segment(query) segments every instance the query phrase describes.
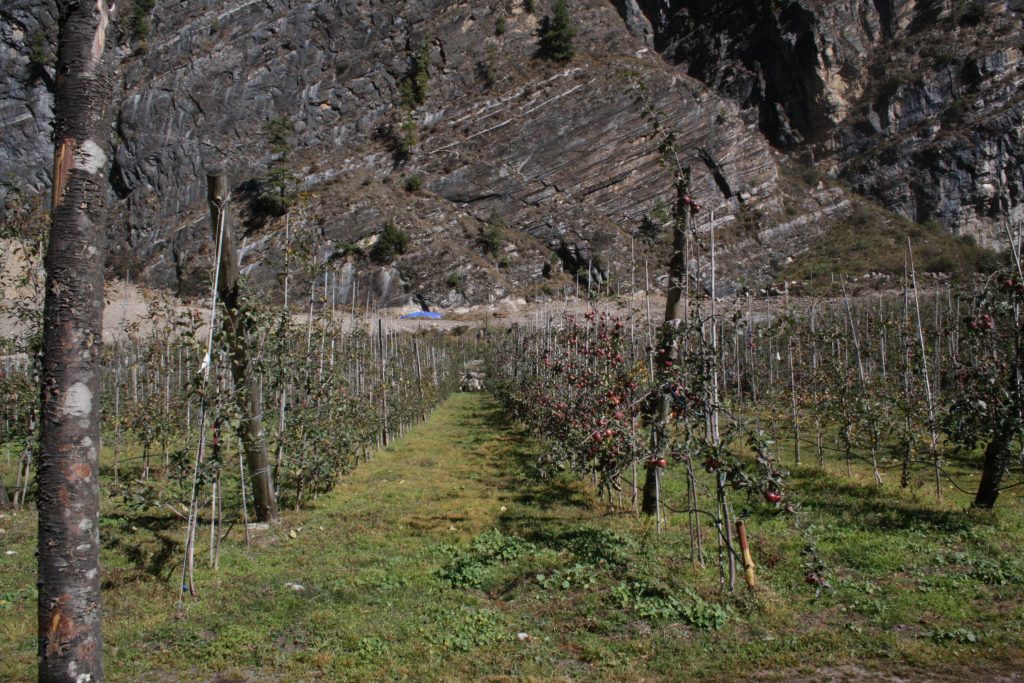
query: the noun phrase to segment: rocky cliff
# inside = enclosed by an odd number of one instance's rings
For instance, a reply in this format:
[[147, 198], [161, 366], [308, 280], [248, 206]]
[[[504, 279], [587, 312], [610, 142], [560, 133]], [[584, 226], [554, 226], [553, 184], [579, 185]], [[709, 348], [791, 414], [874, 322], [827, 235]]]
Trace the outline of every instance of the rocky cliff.
[[1019, 221], [1024, 217], [1024, 184], [1022, 147], [1024, 64], [1021, 60], [1024, 3], [1017, 0], [858, 0], [843, 2], [804, 0], [714, 2], [710, 0], [620, 0], [623, 15], [633, 17], [634, 32], [649, 36], [658, 50], [685, 71], [737, 104], [776, 146], [817, 164], [887, 207], [920, 222], [935, 221], [957, 234], [968, 234], [995, 246], [1002, 241], [1004, 220]]
[[[140, 272], [152, 284], [196, 294], [208, 275], [209, 237], [204, 207], [204, 168], [225, 161], [236, 183], [234, 201], [245, 235], [243, 265], [254, 283], [274, 289], [284, 268], [285, 243], [302, 240], [309, 263], [328, 264], [333, 297], [385, 305], [413, 300], [438, 306], [576, 286], [624, 289], [637, 283], [643, 257], [663, 258], [664, 246], [648, 238], [661, 206], [671, 200], [671, 177], [658, 161], [657, 137], [633, 98], [642, 82], [657, 112], [679, 133], [678, 146], [694, 173], [694, 191], [725, 235], [723, 260], [734, 281], [764, 281], [849, 205], [841, 190], [793, 182], [787, 157], [818, 164], [891, 208], [991, 240], [997, 222], [1020, 205], [1019, 7], [992, 2], [978, 10], [939, 2], [580, 0], [571, 3], [578, 55], [567, 65], [536, 57], [539, 16], [518, 0], [376, 0], [344, 3], [298, 0], [160, 0], [122, 5], [121, 76], [111, 183], [117, 202], [111, 227], [111, 273]], [[10, 0], [0, 9], [0, 191], [10, 212], [48, 186], [54, 10], [49, 2]], [[389, 225], [409, 235], [409, 248], [385, 258], [366, 256]], [[952, 51], [941, 65], [922, 53], [933, 38], [953, 31], [971, 50]], [[275, 216], [258, 205], [270, 186], [296, 198], [287, 215]]]

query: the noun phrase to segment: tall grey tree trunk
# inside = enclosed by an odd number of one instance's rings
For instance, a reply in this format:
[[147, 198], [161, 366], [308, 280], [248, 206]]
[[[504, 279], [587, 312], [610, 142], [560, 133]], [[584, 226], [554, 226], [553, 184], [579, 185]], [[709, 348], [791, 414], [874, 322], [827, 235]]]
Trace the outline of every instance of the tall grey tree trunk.
[[38, 568], [39, 681], [48, 682], [95, 682], [103, 680], [100, 599], [99, 544], [99, 500], [100, 388], [105, 232], [110, 112], [113, 91], [112, 66], [104, 54], [111, 17], [105, 0], [83, 1], [62, 0], [58, 3], [59, 17], [58, 60], [55, 85], [54, 158], [51, 231], [45, 260], [46, 282], [41, 383], [41, 429], [37, 500], [39, 512]]

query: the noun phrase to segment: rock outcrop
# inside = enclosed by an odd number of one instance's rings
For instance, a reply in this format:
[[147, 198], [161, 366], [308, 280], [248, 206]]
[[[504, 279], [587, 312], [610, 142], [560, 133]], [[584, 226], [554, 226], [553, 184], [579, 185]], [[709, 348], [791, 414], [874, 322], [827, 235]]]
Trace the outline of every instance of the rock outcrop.
[[[301, 235], [312, 264], [328, 264], [330, 295], [340, 301], [377, 304], [455, 305], [484, 302], [517, 293], [556, 294], [574, 278], [607, 290], [635, 285], [634, 257], [664, 258], [663, 249], [639, 239], [660, 205], [671, 200], [671, 175], [659, 162], [656, 136], [634, 100], [634, 85], [643, 83], [658, 114], [679, 133], [678, 146], [694, 173], [694, 193], [715, 215], [715, 226], [737, 233], [725, 242], [724, 268], [749, 281], [769, 279], [777, 262], [802, 248], [845, 204], [827, 191], [808, 192], [797, 216], [785, 211], [778, 151], [820, 165], [893, 209], [995, 242], [998, 220], [1019, 213], [1021, 202], [1020, 3], [988, 2], [977, 11], [937, 0], [816, 1], [580, 0], [571, 4], [578, 33], [576, 59], [566, 66], [535, 58], [538, 18], [517, 1], [389, 0], [337, 3], [314, 0], [187, 0], [158, 3], [144, 31], [122, 32], [119, 103], [113, 138], [111, 186], [118, 199], [110, 232], [112, 274], [139, 273], [150, 283], [192, 296], [205, 287], [210, 256], [204, 185], [207, 165], [224, 161], [236, 183], [233, 199], [244, 229], [243, 267], [252, 284], [274, 290], [284, 268], [284, 243]], [[49, 131], [55, 14], [52, 1], [10, 0], [1, 10], [0, 195], [44, 193], [49, 183]], [[288, 217], [269, 216], [257, 203], [271, 179], [297, 198]], [[371, 260], [372, 243], [391, 224], [411, 237], [406, 253]], [[951, 31], [972, 48], [941, 57], [927, 52], [940, 35]]]
[[880, 203], [919, 222], [936, 221], [955, 233], [971, 235], [996, 246], [1002, 242], [1002, 221], [1024, 219], [1024, 157], [1020, 146], [1024, 111], [1021, 95], [1024, 77], [1021, 55], [1024, 4], [1017, 0], [857, 0], [842, 3], [805, 0], [715, 2], [711, 0], [619, 0], [623, 13], [637, 26], [636, 11], [641, 11], [658, 50], [688, 73], [738, 104], [776, 146], [818, 163]]

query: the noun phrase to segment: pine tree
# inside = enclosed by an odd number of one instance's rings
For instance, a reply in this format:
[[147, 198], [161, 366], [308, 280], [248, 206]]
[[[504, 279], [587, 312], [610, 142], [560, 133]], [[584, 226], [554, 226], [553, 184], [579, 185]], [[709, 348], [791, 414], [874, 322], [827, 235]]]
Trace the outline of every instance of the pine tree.
[[572, 25], [565, 0], [556, 0], [552, 15], [547, 15], [543, 18], [539, 34], [539, 50], [541, 55], [552, 60], [565, 62], [571, 60], [576, 52], [573, 43], [576, 33]]

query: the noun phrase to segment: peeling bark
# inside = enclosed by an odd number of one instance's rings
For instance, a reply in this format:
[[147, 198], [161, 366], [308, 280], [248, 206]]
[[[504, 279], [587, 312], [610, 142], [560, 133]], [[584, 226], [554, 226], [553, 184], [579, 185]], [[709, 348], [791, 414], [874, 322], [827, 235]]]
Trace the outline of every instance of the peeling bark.
[[46, 285], [41, 392], [41, 430], [38, 478], [39, 548], [38, 652], [40, 681], [82, 683], [103, 681], [100, 598], [98, 445], [100, 441], [99, 402], [108, 157], [113, 80], [110, 60], [103, 58], [109, 12], [104, 0], [94, 3], [59, 1], [58, 61], [55, 85], [55, 142], [51, 232], [45, 261]]

